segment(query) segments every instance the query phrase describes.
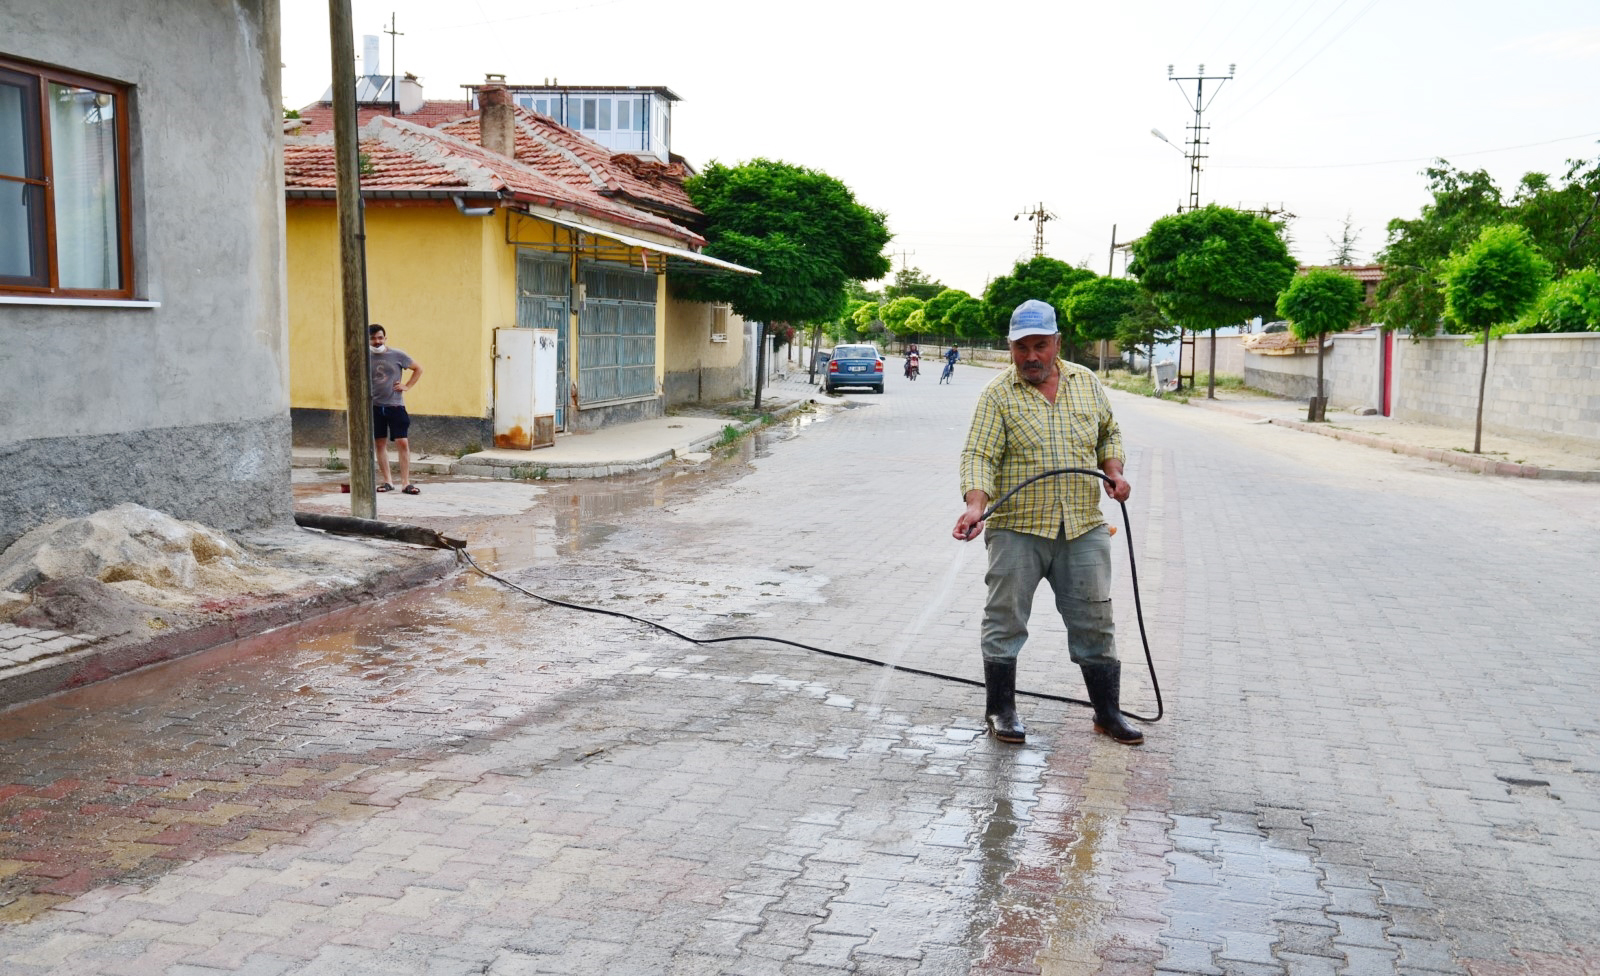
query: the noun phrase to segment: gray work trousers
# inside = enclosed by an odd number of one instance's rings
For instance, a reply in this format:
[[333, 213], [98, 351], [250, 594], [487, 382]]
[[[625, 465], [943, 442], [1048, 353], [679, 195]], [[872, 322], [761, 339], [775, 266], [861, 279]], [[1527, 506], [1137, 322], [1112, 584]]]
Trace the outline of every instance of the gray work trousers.
[[1072, 661], [1081, 665], [1116, 661], [1114, 626], [1110, 594], [1110, 533], [1103, 524], [1071, 540], [1061, 531], [1054, 540], [1026, 533], [994, 528], [987, 531], [988, 570], [986, 574], [987, 598], [981, 633], [981, 652], [986, 661], [1015, 661], [1026, 640], [1033, 599], [1041, 581], [1048, 580], [1056, 598], [1056, 607], [1068, 629], [1068, 649]]

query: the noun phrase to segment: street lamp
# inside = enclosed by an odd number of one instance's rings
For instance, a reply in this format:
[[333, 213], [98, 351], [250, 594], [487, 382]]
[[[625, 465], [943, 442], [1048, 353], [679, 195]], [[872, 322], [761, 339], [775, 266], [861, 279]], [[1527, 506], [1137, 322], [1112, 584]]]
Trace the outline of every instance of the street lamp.
[[1153, 128], [1150, 131], [1154, 137], [1167, 144], [1183, 155], [1187, 158], [1187, 153], [1180, 147], [1172, 143], [1159, 129]]

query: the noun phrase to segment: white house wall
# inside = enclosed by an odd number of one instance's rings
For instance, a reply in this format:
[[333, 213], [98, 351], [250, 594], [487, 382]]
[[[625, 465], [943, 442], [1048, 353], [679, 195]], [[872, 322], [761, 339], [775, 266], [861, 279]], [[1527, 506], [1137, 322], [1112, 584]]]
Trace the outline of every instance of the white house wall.
[[8, 301], [0, 304], [0, 357], [6, 377], [0, 396], [0, 547], [37, 524], [130, 501], [227, 530], [291, 517], [280, 126], [279, 0], [80, 0], [8, 0], [0, 6], [0, 53], [129, 84], [135, 295], [153, 306], [67, 305]]

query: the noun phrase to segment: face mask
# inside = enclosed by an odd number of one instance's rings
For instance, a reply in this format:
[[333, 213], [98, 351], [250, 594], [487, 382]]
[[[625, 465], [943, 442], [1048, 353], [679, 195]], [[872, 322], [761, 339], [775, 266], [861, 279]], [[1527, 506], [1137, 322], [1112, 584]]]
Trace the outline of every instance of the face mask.
[[376, 352], [381, 352], [386, 350], [386, 343], [380, 342], [370, 347]]

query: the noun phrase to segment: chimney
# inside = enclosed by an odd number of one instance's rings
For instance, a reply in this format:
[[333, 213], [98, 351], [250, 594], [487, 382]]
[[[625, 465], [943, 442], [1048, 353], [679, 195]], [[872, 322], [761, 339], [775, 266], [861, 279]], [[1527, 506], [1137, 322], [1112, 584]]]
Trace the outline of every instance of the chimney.
[[361, 74], [369, 76], [380, 74], [379, 36], [375, 35], [362, 35], [362, 59]]
[[414, 74], [406, 73], [398, 83], [398, 91], [399, 111], [403, 114], [410, 114], [419, 111], [425, 103], [421, 83]]
[[515, 158], [515, 115], [511, 95], [504, 85], [495, 79], [504, 76], [490, 76], [490, 81], [478, 89], [480, 136], [481, 145], [488, 150], [510, 158]]

